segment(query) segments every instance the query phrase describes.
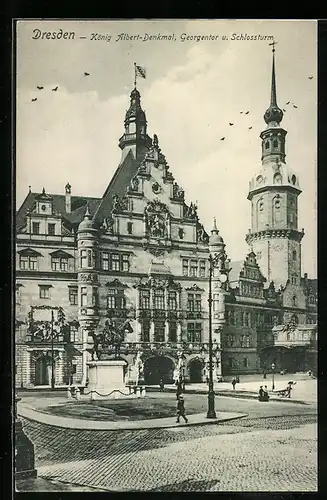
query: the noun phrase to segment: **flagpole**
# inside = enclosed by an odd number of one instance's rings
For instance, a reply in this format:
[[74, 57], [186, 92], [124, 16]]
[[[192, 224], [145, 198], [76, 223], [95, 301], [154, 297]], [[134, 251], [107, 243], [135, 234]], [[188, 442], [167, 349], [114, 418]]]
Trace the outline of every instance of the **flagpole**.
[[137, 79], [136, 70], [136, 64], [134, 61], [134, 88], [136, 88], [136, 77]]

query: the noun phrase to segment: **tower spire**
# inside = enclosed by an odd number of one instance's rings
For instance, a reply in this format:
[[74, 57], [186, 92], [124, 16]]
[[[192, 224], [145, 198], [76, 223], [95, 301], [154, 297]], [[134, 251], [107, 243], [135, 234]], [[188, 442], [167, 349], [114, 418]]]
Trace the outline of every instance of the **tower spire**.
[[278, 43], [274, 41], [271, 45], [273, 46], [272, 53], [273, 53], [272, 68], [272, 73], [271, 92], [271, 99], [270, 106], [273, 107], [277, 107], [276, 87], [275, 68], [275, 44]]
[[268, 126], [269, 127], [275, 127], [279, 125], [283, 118], [283, 111], [278, 107], [277, 100], [276, 84], [275, 63], [275, 46], [277, 42], [273, 41], [270, 45], [272, 46], [272, 70], [271, 89], [271, 93], [270, 104], [269, 108], [265, 111], [264, 119]]

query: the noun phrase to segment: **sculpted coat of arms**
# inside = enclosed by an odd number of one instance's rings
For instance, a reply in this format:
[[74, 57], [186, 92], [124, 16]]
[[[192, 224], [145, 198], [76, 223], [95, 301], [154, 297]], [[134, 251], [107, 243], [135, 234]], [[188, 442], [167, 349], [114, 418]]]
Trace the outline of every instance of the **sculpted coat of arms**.
[[146, 233], [151, 236], [157, 238], [164, 238], [169, 235], [169, 231], [170, 215], [167, 206], [163, 203], [158, 200], [150, 201], [146, 207], [144, 213], [144, 218], [146, 225]]

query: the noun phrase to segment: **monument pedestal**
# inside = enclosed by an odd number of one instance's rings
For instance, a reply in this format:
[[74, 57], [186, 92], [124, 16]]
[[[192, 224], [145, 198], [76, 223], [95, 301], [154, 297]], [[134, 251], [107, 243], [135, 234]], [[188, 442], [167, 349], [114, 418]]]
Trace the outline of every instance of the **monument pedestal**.
[[121, 360], [116, 360], [90, 361], [87, 363], [88, 367], [88, 375], [89, 381], [86, 393], [91, 395], [91, 399], [115, 399], [127, 396], [129, 395], [129, 389], [125, 386], [124, 377], [124, 370], [125, 362]]

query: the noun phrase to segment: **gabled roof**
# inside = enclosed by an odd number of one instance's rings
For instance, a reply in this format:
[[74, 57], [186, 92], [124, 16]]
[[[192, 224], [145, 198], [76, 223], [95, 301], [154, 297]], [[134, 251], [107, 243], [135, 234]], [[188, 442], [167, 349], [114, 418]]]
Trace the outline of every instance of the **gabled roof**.
[[[71, 205], [72, 213], [66, 213], [65, 206], [65, 195], [50, 194], [49, 196], [53, 199], [53, 207], [59, 212], [61, 212], [62, 216], [72, 225], [79, 224], [82, 220], [84, 216], [86, 206], [88, 203], [91, 214], [94, 214], [98, 206], [101, 199], [92, 197], [76, 196], [71, 196]], [[16, 227], [18, 231], [25, 223], [25, 220], [28, 210], [31, 210], [39, 194], [34, 192], [29, 192], [27, 196], [16, 214]]]
[[71, 254], [67, 252], [60, 249], [52, 252], [50, 252], [50, 254], [51, 256], [55, 258], [61, 258], [59, 257], [66, 258], [73, 258], [75, 257]]
[[39, 252], [29, 247], [27, 248], [25, 248], [17, 252], [19, 254], [23, 256], [31, 256], [36, 257], [41, 256], [43, 255]]
[[123, 160], [118, 166], [103, 196], [94, 216], [94, 221], [99, 223], [103, 221], [104, 218], [110, 216], [112, 208], [114, 195], [123, 196], [133, 177], [136, 173], [141, 161], [135, 159], [131, 150], [129, 152]]

